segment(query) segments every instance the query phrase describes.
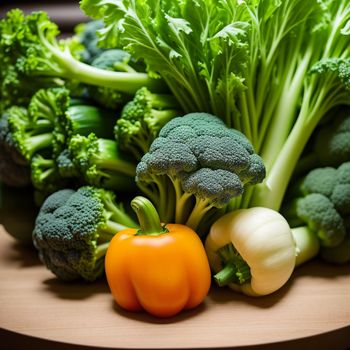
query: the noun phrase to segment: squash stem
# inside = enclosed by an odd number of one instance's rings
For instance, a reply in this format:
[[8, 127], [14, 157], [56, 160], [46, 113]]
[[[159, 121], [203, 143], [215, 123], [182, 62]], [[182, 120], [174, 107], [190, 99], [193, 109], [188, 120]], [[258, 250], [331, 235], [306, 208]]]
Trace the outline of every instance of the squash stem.
[[136, 235], [151, 235], [156, 236], [168, 232], [168, 230], [161, 224], [158, 212], [157, 211], [151, 201], [146, 198], [141, 196], [136, 196], [131, 202], [131, 207], [135, 212], [137, 216], [140, 225], [140, 229], [137, 231]]

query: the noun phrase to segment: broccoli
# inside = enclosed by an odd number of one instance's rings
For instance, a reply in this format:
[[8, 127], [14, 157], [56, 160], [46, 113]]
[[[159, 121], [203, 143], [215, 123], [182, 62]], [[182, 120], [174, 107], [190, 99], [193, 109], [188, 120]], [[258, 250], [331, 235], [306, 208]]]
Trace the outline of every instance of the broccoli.
[[13, 158], [17, 159], [18, 162], [25, 164], [29, 164], [32, 157], [35, 153], [52, 148], [53, 138], [52, 132], [53, 126], [50, 121], [46, 120], [47, 119], [31, 120], [27, 108], [14, 106], [6, 110], [2, 117], [7, 120], [8, 126], [7, 135], [6, 137], [8, 148], [13, 150], [12, 151]]
[[113, 138], [113, 128], [116, 118], [116, 113], [112, 111], [85, 104], [85, 100], [79, 100], [71, 98], [69, 89], [64, 88], [40, 89], [33, 97], [28, 108], [32, 118], [37, 122], [45, 117], [48, 120], [53, 124], [52, 141], [52, 153], [47, 157], [37, 154], [31, 159], [32, 179], [35, 188], [42, 191], [44, 189], [50, 193], [57, 189], [65, 187], [69, 184], [64, 178], [80, 177], [76, 168], [70, 164], [68, 146], [70, 138], [75, 134], [84, 135], [88, 135], [93, 131], [98, 137], [108, 137]]
[[315, 168], [328, 166], [332, 167], [336, 167], [350, 159], [350, 109], [339, 109], [328, 115], [328, 119], [320, 127], [316, 129], [309, 143], [308, 147], [298, 162], [295, 171], [295, 176], [300, 176]]
[[88, 186], [83, 186], [77, 190], [63, 189], [52, 194], [47, 198], [41, 207], [35, 223], [33, 234], [33, 242], [39, 253], [40, 258], [46, 266], [50, 270], [60, 279], [67, 281], [82, 279], [89, 281], [93, 281], [102, 276], [104, 272], [104, 257], [111, 238], [120, 230], [131, 227], [137, 227], [136, 223], [125, 211], [122, 204], [117, 204], [114, 193], [106, 190]]
[[292, 226], [306, 225], [316, 233], [320, 240], [321, 246], [326, 247], [337, 247], [343, 240], [346, 235], [347, 225], [347, 218], [350, 213], [350, 162], [345, 162], [337, 168], [330, 167], [318, 168], [312, 170], [299, 181], [294, 186], [290, 188], [281, 211]]
[[30, 170], [28, 165], [26, 161], [18, 152], [15, 148], [12, 137], [8, 120], [9, 113], [5, 113], [0, 116], [0, 181], [9, 186], [18, 187], [24, 187], [30, 185]]
[[46, 12], [34, 12], [26, 16], [18, 8], [8, 12], [5, 18], [0, 21], [0, 64], [2, 71], [0, 77], [3, 105], [13, 105], [17, 98], [31, 97], [33, 91], [31, 84], [37, 89], [38, 85], [42, 87], [68, 85], [73, 87], [80, 84], [94, 85], [111, 88], [124, 93], [134, 94], [141, 86], [147, 86], [156, 89], [163, 89], [163, 82], [159, 79], [153, 79], [145, 72], [115, 72], [97, 68], [82, 62], [77, 58], [81, 49], [74, 38], [62, 40], [57, 39], [59, 31], [55, 23], [51, 22]]
[[122, 111], [121, 116], [117, 121], [115, 128], [115, 137], [119, 141], [120, 147], [124, 151], [132, 154], [138, 161], [148, 151], [151, 144], [158, 135], [161, 128], [168, 122], [175, 117], [180, 115], [180, 107], [173, 95], [152, 93], [148, 88], [144, 87], [137, 91], [132, 101], [128, 102], [124, 107]]
[[216, 208], [222, 208], [228, 205], [232, 198], [242, 195], [246, 187], [262, 181], [265, 175], [265, 167], [259, 156], [255, 154], [252, 146], [246, 137], [241, 133], [233, 129], [228, 128], [220, 119], [212, 115], [204, 113], [191, 113], [181, 117], [174, 118], [161, 129], [158, 137], [153, 141], [148, 152], [143, 156], [136, 169], [136, 180], [139, 187], [153, 202], [157, 209], [163, 222], [173, 222], [186, 224], [196, 230], [209, 211], [211, 216], [215, 216], [211, 209]]
[[89, 63], [93, 60], [96, 56], [105, 51], [105, 49], [99, 47], [98, 42], [99, 38], [96, 32], [104, 27], [103, 22], [99, 20], [91, 21], [85, 23], [81, 23], [76, 26], [74, 30], [79, 42], [83, 45], [84, 49], [83, 51], [79, 52], [79, 54], [84, 62]]
[[[120, 49], [111, 49], [101, 53], [92, 60], [91, 66], [110, 71], [130, 73], [144, 72], [145, 68], [142, 64], [138, 64], [133, 61], [129, 53]], [[99, 86], [89, 86], [88, 91], [91, 98], [100, 104], [108, 108], [116, 109], [124, 105], [126, 102], [131, 100], [133, 94], [118, 91], [109, 87]]]
[[36, 154], [32, 159], [30, 164], [31, 172], [31, 181], [35, 189], [46, 192], [48, 194], [52, 193], [68, 185], [68, 181], [66, 178], [62, 177], [59, 171], [58, 166], [55, 160], [50, 158], [46, 158], [39, 154]]
[[123, 191], [129, 191], [135, 188], [135, 181], [134, 181], [136, 165], [128, 158], [123, 155], [119, 150], [117, 141], [109, 139], [99, 138], [93, 133], [87, 136], [76, 135], [71, 138], [69, 144], [68, 149], [70, 157], [84, 180], [87, 184], [108, 189]]
[[73, 161], [72, 157], [68, 149], [64, 149], [58, 156], [56, 159], [56, 163], [58, 168], [58, 171], [61, 176], [65, 178], [74, 178], [79, 179], [80, 177], [79, 169]]

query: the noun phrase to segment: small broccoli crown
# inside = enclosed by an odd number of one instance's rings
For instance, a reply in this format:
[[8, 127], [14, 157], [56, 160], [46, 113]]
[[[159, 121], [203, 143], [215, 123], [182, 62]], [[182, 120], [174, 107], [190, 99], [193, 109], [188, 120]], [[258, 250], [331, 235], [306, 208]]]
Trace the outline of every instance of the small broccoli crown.
[[[261, 158], [257, 155], [253, 153], [252, 147], [247, 139], [240, 133], [226, 127], [224, 123], [219, 119], [211, 115], [204, 113], [192, 113], [182, 117], [173, 119], [163, 127], [159, 135], [152, 144], [148, 153], [141, 160], [137, 168], [137, 180], [146, 179], [148, 173], [154, 175], [165, 175], [178, 176], [183, 172], [188, 173], [192, 173], [203, 168], [208, 168], [214, 170], [224, 170], [231, 173], [233, 178], [233, 183], [238, 176], [242, 184], [250, 184], [261, 182], [265, 175], [265, 169]], [[228, 185], [228, 193], [232, 193], [231, 190]], [[243, 193], [240, 191], [234, 193]]]
[[39, 190], [44, 190], [48, 193], [51, 193], [57, 190], [66, 186], [66, 182], [59, 174], [56, 162], [52, 159], [45, 158], [37, 153], [32, 159], [30, 164], [31, 170], [31, 177], [32, 183], [35, 188]]
[[194, 194], [197, 197], [203, 200], [210, 200], [213, 206], [220, 207], [227, 205], [232, 198], [241, 195], [243, 192], [243, 184], [238, 176], [228, 171], [220, 169], [202, 168], [193, 173], [183, 173], [180, 175], [183, 189], [186, 192]]
[[139, 160], [149, 149], [151, 144], [163, 126], [175, 117], [179, 115], [179, 107], [177, 101], [172, 95], [151, 93], [145, 86], [137, 91], [132, 101], [128, 102], [124, 107], [122, 111], [121, 117], [117, 122], [115, 128], [115, 136], [120, 142], [121, 147], [127, 152], [131, 147], [131, 153]]
[[65, 189], [54, 193], [46, 199], [40, 210], [33, 233], [33, 237], [34, 243], [39, 252], [40, 257], [48, 268], [61, 279], [66, 280], [73, 280], [81, 277], [89, 281], [93, 281], [103, 273], [103, 262], [99, 261], [97, 255], [97, 250], [99, 243], [99, 227], [104, 227], [106, 220], [106, 216], [101, 196], [103, 192], [99, 190], [89, 187], [82, 187], [76, 191]]
[[[123, 71], [128, 70], [127, 66], [131, 58], [130, 54], [124, 50], [118, 49], [109, 49], [100, 53], [99, 53], [97, 57], [92, 61], [91, 65], [105, 70], [110, 70]], [[123, 68], [125, 64], [125, 68]]]
[[316, 232], [323, 246], [335, 246], [343, 240], [345, 236], [345, 229], [342, 217], [338, 213], [333, 204], [327, 197], [319, 193], [312, 193], [300, 199], [298, 199], [296, 211], [298, 217], [305, 221], [312, 230]]
[[327, 197], [331, 195], [337, 183], [337, 177], [336, 179], [337, 170], [331, 167], [327, 167], [323, 168], [317, 168], [312, 170], [308, 173], [304, 179], [301, 184], [301, 190], [304, 195], [314, 193], [318, 193], [322, 194]]
[[65, 88], [60, 88], [56, 87], [56, 88], [41, 89], [33, 95], [28, 108], [31, 118], [35, 121], [42, 119], [46, 119], [50, 121], [54, 125], [59, 118], [64, 114], [68, 107], [70, 102], [69, 90]]
[[68, 149], [75, 164], [87, 183], [96, 186], [118, 190], [124, 190], [128, 191], [134, 183], [135, 169], [136, 166], [128, 159], [120, 153], [117, 142], [114, 140], [99, 138], [92, 132], [88, 137], [80, 135], [74, 135], [70, 140]]
[[336, 174], [337, 182], [340, 184], [349, 184], [350, 182], [350, 161], [349, 161], [340, 165], [337, 169], [337, 176]]
[[61, 176], [65, 178], [77, 178], [81, 175], [80, 174], [78, 169], [74, 163], [70, 153], [68, 149], [64, 149], [58, 156], [56, 159], [56, 163], [58, 168], [58, 171]]
[[330, 124], [327, 124], [322, 127], [316, 135], [314, 149], [322, 165], [333, 166], [337, 166], [344, 162], [348, 161], [350, 158], [350, 114], [345, 116], [340, 115], [333, 119]]
[[6, 111], [8, 125], [10, 132], [7, 137], [11, 139], [11, 143], [16, 150], [25, 160], [29, 162], [35, 153], [41, 150], [51, 148], [52, 146], [53, 137], [51, 133], [52, 128], [51, 123], [47, 123], [47, 121], [31, 121], [26, 108], [14, 106]]
[[332, 202], [337, 210], [341, 215], [345, 217], [346, 215], [350, 214], [350, 162], [345, 162], [338, 167], [336, 171], [336, 185], [333, 190], [329, 198]]
[[350, 183], [348, 184], [340, 184], [335, 187], [330, 197], [330, 199], [334, 205], [337, 211], [343, 216], [350, 214]]
[[80, 54], [85, 62], [91, 62], [94, 58], [96, 56], [106, 50], [99, 47], [98, 42], [99, 38], [97, 34], [97, 31], [103, 28], [103, 21], [98, 20], [94, 20], [84, 23], [80, 23], [75, 29], [75, 31], [79, 41], [84, 45], [85, 49]]
[[159, 137], [152, 143], [149, 153], [143, 156], [136, 170], [137, 177], [144, 177], [145, 174], [141, 174], [141, 171], [152, 174], [159, 175], [164, 175], [168, 174], [172, 176], [176, 176], [181, 172], [192, 172], [199, 168], [198, 161], [188, 145], [174, 142], [165, 138]]

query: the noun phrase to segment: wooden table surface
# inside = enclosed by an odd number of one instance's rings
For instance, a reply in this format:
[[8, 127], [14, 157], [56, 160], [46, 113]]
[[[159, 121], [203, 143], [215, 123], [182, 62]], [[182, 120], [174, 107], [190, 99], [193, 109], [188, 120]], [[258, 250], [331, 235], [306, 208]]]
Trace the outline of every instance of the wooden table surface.
[[137, 348], [148, 349], [171, 348], [237, 348], [248, 345], [250, 349], [272, 349], [283, 344], [283, 349], [298, 348], [302, 345], [307, 345], [309, 349], [332, 349], [346, 349], [350, 344], [350, 266], [334, 267], [315, 261], [298, 268], [289, 282], [280, 290], [272, 295], [256, 299], [234, 293], [227, 289], [213, 287], [203, 305], [194, 311], [186, 312], [168, 320], [160, 320], [143, 313], [129, 313], [121, 310], [114, 305], [105, 280], [93, 284], [79, 283], [61, 283], [40, 263], [34, 250], [21, 247], [4, 230], [0, 224], [0, 327], [3, 331], [2, 339], [11, 342], [20, 337], [23, 344], [30, 339], [37, 339], [36, 350], [41, 341], [51, 340], [52, 344], [71, 345], [76, 344], [101, 348]]

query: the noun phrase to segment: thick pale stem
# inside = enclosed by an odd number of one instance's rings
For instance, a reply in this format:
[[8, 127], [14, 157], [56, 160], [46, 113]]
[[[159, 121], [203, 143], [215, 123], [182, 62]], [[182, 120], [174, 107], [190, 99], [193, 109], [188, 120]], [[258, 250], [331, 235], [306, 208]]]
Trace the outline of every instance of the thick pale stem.
[[296, 267], [310, 260], [315, 257], [318, 253], [320, 248], [320, 243], [318, 238], [315, 232], [311, 231], [307, 226], [301, 226], [303, 227], [292, 228], [291, 232], [296, 245]]

